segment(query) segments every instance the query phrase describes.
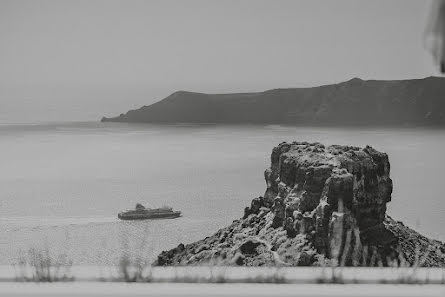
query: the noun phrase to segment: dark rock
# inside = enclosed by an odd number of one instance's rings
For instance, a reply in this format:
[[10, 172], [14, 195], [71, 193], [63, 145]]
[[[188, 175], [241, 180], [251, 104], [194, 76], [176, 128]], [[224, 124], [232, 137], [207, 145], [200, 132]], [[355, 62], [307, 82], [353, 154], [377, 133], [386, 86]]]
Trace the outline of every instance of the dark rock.
[[244, 212], [244, 214], [243, 219], [247, 218], [251, 213], [251, 209], [249, 207], [245, 207]]
[[233, 261], [231, 262], [234, 263], [239, 266], [241, 266], [245, 264], [245, 257], [244, 255], [239, 253], [240, 254], [236, 254]]
[[278, 196], [274, 199], [274, 203], [272, 207], [273, 208], [274, 216], [272, 224], [272, 227], [276, 228], [282, 226], [285, 218], [285, 206], [283, 200], [285, 199], [282, 197]]
[[256, 240], [246, 240], [239, 248], [240, 252], [244, 255], [257, 255], [258, 253], [257, 247], [261, 245], [263, 245], [265, 244]]
[[298, 232], [294, 227], [295, 226], [294, 221], [292, 217], [287, 217], [286, 220], [284, 227], [284, 228], [287, 232], [287, 235], [290, 237], [294, 237], [296, 236]]
[[298, 266], [310, 266], [315, 260], [315, 253], [309, 253], [305, 251], [304, 251], [300, 253], [296, 264]]

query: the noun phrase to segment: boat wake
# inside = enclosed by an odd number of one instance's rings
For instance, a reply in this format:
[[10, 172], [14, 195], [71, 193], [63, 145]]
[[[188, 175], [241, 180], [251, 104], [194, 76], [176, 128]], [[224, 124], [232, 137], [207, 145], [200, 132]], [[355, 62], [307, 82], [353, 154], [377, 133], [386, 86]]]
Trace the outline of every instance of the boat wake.
[[32, 227], [32, 228], [39, 227], [61, 226], [76, 225], [82, 225], [94, 223], [110, 223], [119, 221], [114, 217], [78, 217], [74, 216], [68, 217], [52, 217], [30, 216], [17, 216], [15, 217], [6, 217], [0, 218], [0, 223], [4, 228], [11, 229], [23, 228]]

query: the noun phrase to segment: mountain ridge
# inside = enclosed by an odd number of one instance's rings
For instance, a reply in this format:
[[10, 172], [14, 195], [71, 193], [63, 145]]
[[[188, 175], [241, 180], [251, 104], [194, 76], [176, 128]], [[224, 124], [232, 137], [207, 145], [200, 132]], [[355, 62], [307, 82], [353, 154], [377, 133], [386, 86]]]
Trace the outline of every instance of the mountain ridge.
[[356, 125], [389, 125], [393, 126], [416, 125], [445, 125], [445, 78], [431, 76], [420, 79], [398, 80], [363, 80], [357, 77], [340, 83], [313, 87], [297, 88], [280, 88], [267, 90], [262, 92], [242, 93], [210, 94], [186, 91], [178, 91], [153, 104], [136, 109], [112, 118], [102, 118], [103, 122], [173, 123], [185, 122], [190, 123], [267, 124]]

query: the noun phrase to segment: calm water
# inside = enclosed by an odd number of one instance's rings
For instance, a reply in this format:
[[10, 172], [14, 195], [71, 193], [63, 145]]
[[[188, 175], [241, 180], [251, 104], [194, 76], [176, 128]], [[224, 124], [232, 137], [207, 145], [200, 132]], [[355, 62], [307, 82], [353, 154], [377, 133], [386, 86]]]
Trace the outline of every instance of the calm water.
[[[21, 253], [32, 247], [49, 248], [53, 254], [66, 253], [77, 264], [109, 263], [116, 262], [125, 250], [132, 255], [141, 253], [150, 257], [181, 242], [189, 242], [207, 236], [241, 216], [243, 209], [253, 197], [263, 194], [265, 187], [263, 172], [268, 165], [271, 149], [280, 142], [297, 140], [318, 141], [328, 144], [370, 145], [389, 154], [394, 185], [393, 201], [389, 205], [389, 215], [432, 237], [445, 239], [445, 225], [443, 189], [445, 161], [445, 131], [421, 129], [370, 129], [302, 128], [274, 126], [206, 126], [182, 125], [171, 126], [88, 123], [38, 125], [0, 125], [0, 264], [15, 262]], [[121, 210], [133, 207], [137, 201], [153, 207], [168, 204], [185, 213], [181, 219], [158, 221], [130, 222], [117, 221], [116, 214]]]

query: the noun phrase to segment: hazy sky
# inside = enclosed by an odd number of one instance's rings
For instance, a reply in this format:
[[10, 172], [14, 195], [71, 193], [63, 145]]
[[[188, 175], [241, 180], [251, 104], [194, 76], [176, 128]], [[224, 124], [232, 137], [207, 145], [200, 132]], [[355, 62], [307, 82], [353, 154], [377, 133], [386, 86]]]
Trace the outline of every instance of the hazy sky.
[[[57, 118], [60, 113], [71, 111], [76, 105], [79, 119], [93, 119], [100, 114], [110, 114], [153, 102], [178, 89], [208, 92], [260, 91], [270, 88], [299, 86], [336, 82], [354, 77], [382, 79], [415, 78], [438, 74], [423, 44], [423, 35], [430, 11], [431, 2], [419, 0], [374, 0], [240, 1], [181, 0], [138, 1], [124, 0], [84, 1], [0, 0], [0, 105], [0, 121], [12, 118], [11, 114], [23, 107], [23, 103], [33, 106], [39, 104], [53, 112], [50, 118]], [[86, 112], [84, 108], [98, 103], [97, 110]]]

